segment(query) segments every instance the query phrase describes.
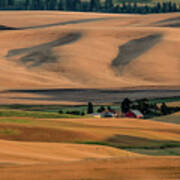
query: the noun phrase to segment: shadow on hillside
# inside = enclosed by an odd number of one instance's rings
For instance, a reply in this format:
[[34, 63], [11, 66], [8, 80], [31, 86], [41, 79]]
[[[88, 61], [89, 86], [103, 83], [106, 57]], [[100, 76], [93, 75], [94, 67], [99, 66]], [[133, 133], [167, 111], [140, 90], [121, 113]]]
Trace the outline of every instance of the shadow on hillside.
[[[56, 101], [79, 102], [83, 102], [88, 103], [86, 102], [103, 103], [118, 103], [122, 101], [123, 99], [127, 97], [133, 100], [138, 99], [146, 98], [150, 98], [171, 97], [180, 96], [180, 90], [178, 89], [143, 89], [119, 90], [98, 89], [34, 89], [24, 90], [20, 89], [22, 90], [11, 90], [0, 92], [2, 93], [6, 93], [10, 94], [14, 93], [23, 94], [27, 94], [27, 97], [21, 98], [16, 96], [11, 98], [13, 99], [30, 100], [35, 101], [33, 100], [52, 101]], [[28, 97], [28, 94], [42, 95], [44, 97]]]
[[18, 64], [19, 62], [21, 63], [27, 67], [30, 68], [42, 65], [43, 64], [56, 62], [57, 60], [57, 56], [53, 53], [52, 49], [55, 47], [61, 46], [73, 43], [80, 39], [82, 36], [82, 34], [78, 32], [72, 32], [74, 33], [70, 33], [62, 37], [57, 40], [42, 44], [39, 45], [26, 48], [16, 49], [10, 50], [6, 56], [8, 58], [20, 55], [25, 55], [19, 59]]
[[5, 25], [0, 25], [0, 31], [7, 30], [17, 30], [17, 29], [13, 27], [3, 26]]
[[117, 56], [112, 62], [112, 66], [115, 71], [117, 74], [122, 73], [123, 68], [127, 65], [133, 60], [145, 53], [145, 52], [149, 50], [154, 46], [161, 41], [163, 35], [161, 34], [151, 34], [153, 35], [149, 35], [142, 38], [132, 40], [123, 45], [119, 47], [119, 52]]

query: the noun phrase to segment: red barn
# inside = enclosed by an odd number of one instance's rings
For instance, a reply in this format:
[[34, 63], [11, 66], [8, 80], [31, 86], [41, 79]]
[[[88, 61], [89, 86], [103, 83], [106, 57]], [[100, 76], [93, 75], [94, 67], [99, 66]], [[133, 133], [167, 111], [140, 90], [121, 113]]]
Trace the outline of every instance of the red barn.
[[142, 113], [138, 110], [129, 110], [125, 115], [125, 117], [130, 118], [138, 118], [139, 119], [144, 117]]

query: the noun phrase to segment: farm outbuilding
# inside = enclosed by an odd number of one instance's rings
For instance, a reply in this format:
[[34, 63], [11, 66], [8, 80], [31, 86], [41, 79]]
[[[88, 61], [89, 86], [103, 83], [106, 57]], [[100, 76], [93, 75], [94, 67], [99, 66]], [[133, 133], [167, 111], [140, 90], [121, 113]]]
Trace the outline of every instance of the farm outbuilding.
[[129, 110], [125, 115], [125, 117], [132, 118], [138, 118], [139, 119], [144, 117], [144, 115], [138, 110]]

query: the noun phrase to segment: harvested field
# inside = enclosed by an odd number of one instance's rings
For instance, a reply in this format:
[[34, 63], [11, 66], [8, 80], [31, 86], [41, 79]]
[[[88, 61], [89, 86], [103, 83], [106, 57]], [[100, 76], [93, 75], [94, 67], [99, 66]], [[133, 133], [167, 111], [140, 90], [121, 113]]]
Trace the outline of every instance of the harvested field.
[[[59, 144], [55, 143], [47, 144], [49, 143], [34, 143], [20, 142], [2, 141], [1, 139], [0, 144], [4, 148], [0, 150], [0, 156], [1, 158], [0, 163], [12, 163], [12, 165], [17, 163], [17, 165], [20, 164], [35, 164], [51, 162], [75, 161], [89, 159], [87, 158], [102, 159], [104, 158], [123, 157], [133, 156], [136, 157], [141, 156], [134, 153], [124, 151], [109, 147], [95, 146], [85, 145], [63, 144], [64, 143]], [[5, 157], [2, 157], [4, 153]]]
[[[50, 149], [54, 151], [53, 156], [46, 151], [46, 155], [43, 154], [34, 149], [29, 155], [28, 153], [28, 158], [24, 159], [24, 157], [19, 158], [19, 165], [16, 160], [15, 162], [12, 161], [1, 163], [0, 171], [2, 180], [8, 180], [9, 178], [18, 179], [22, 179], [26, 178], [28, 180], [37, 179], [41, 178], [46, 179], [47, 177], [52, 180], [56, 180], [60, 179], [64, 180], [81, 179], [121, 179], [125, 180], [127, 179], [131, 180], [148, 179], [167, 180], [172, 179], [177, 180], [180, 178], [179, 173], [179, 157], [148, 157], [128, 156], [124, 153], [120, 151], [114, 152], [113, 149], [106, 149], [108, 154], [103, 154], [101, 147], [96, 147], [99, 150], [95, 150], [94, 147], [87, 150], [92, 153], [89, 154], [87, 159], [83, 161], [79, 161], [71, 162], [81, 158], [87, 155], [83, 150], [83, 155], [79, 156], [75, 155], [73, 159], [69, 159], [68, 153], [67, 149], [70, 148], [71, 156], [73, 152], [79, 153], [80, 149], [73, 146], [66, 145], [62, 145], [66, 153], [64, 153], [63, 157], [67, 156], [66, 162], [62, 162], [66, 159], [60, 157], [63, 155], [58, 151], [58, 146], [56, 146], [56, 150], [53, 148], [55, 144], [52, 144], [52, 148]], [[33, 146], [29, 144], [26, 148], [25, 155], [27, 154], [28, 150]], [[45, 147], [42, 143], [38, 147]], [[97, 159], [98, 155], [102, 160]], [[85, 146], [83, 147], [87, 149], [89, 147]], [[119, 153], [121, 157], [117, 158]], [[102, 159], [106, 157], [110, 159]], [[8, 157], [12, 159], [11, 155]], [[42, 163], [37, 164], [38, 161]], [[112, 155], [112, 151], [114, 154], [115, 156]], [[70, 162], [67, 162], [67, 158]], [[47, 164], [44, 162], [50, 162]], [[16, 153], [16, 158], [18, 155]], [[41, 156], [37, 155], [41, 154]], [[92, 159], [96, 158], [96, 160]]]
[[68, 142], [85, 141], [89, 140], [96, 139], [95, 136], [92, 135], [84, 132], [76, 132], [78, 131], [60, 129], [43, 127], [38, 127], [14, 125], [5, 125], [1, 124], [0, 127], [0, 139], [12, 140], [17, 141], [23, 141], [42, 142]]
[[66, 179], [98, 179], [107, 179], [112, 178], [117, 179], [131, 179], [135, 180], [144, 179], [154, 179], [161, 180], [179, 179], [179, 162], [180, 128], [178, 125], [147, 120], [125, 119], [92, 119], [88, 118], [80, 119], [41, 119], [29, 117], [1, 117], [0, 120], [0, 172], [2, 180], [15, 179], [37, 179], [41, 178], [46, 179], [47, 177], [51, 180]]
[[42, 119], [26, 117], [0, 117], [0, 138], [7, 140], [12, 140], [36, 142], [47, 142], [76, 143], [85, 144], [100, 145], [104, 145], [126, 149], [134, 150], [135, 149], [162, 149], [164, 152], [168, 147], [175, 148], [180, 147], [180, 128], [178, 125], [159, 122], [157, 122], [150, 120], [117, 119], [108, 120], [104, 119], [93, 119], [89, 118], [75, 119]]
[[156, 121], [168, 122], [169, 123], [180, 124], [180, 113], [179, 112], [177, 113], [173, 113], [175, 114], [168, 115], [164, 117], [158, 117], [152, 119]]
[[[1, 103], [45, 103], [75, 103], [92, 100], [102, 103], [102, 100], [97, 100], [93, 95], [90, 99], [84, 98], [78, 100], [81, 95], [85, 97], [92, 95], [85, 92], [78, 94], [76, 99], [71, 98], [76, 96], [74, 90], [79, 89], [88, 90], [95, 89], [93, 93], [97, 93], [97, 90], [106, 90], [108, 89], [120, 91], [124, 88], [125, 90], [129, 89], [148, 90], [152, 87], [158, 91], [162, 91], [163, 96], [173, 96], [174, 93], [178, 97], [180, 92], [175, 92], [169, 93], [165, 89], [179, 90], [180, 83], [179, 74], [179, 63], [178, 58], [180, 54], [177, 50], [180, 35], [178, 29], [174, 28], [165, 28], [161, 26], [165, 23], [179, 22], [179, 14], [146, 15], [148, 16], [134, 15], [123, 15], [88, 13], [56, 12], [37, 12], [0, 12], [1, 18], [0, 23], [2, 31], [0, 31], [1, 45], [0, 43], [1, 55], [1, 91], [0, 96], [2, 100]], [[72, 89], [72, 96], [68, 98], [53, 91], [59, 90], [63, 92], [64, 89]], [[39, 93], [21, 93], [23, 89], [35, 90], [39, 90]], [[157, 92], [150, 91], [141, 96], [154, 97]], [[134, 97], [139, 95], [139, 91], [130, 93]], [[51, 91], [49, 96], [44, 95], [43, 91]], [[114, 101], [115, 96], [110, 98], [104, 102]], [[10, 90], [20, 90], [17, 94]], [[121, 98], [123, 98], [130, 94], [123, 94]], [[108, 93], [105, 97], [109, 97]]]
[[[132, 99], [162, 97], [180, 97], [180, 65], [179, 61], [180, 53], [178, 47], [180, 46], [179, 13], [145, 15], [113, 14], [60, 12], [54, 11], [12, 11], [1, 11], [0, 16], [0, 73], [0, 104], [80, 104], [90, 101], [98, 103], [119, 103], [123, 98], [128, 97]], [[0, 180], [37, 180], [41, 179], [56, 180], [81, 180], [85, 179], [102, 180], [179, 180], [180, 176], [180, 137], [179, 114], [150, 120], [128, 119], [124, 118], [100, 119], [59, 114], [55, 112], [36, 112], [29, 110], [14, 110], [2, 108], [0, 112]]]

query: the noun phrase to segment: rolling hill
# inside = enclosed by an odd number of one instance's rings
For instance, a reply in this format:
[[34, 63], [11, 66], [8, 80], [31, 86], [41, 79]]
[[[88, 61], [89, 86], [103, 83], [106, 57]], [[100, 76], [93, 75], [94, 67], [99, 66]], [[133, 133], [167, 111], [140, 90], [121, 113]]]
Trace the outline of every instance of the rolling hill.
[[[76, 89], [114, 89], [119, 90], [123, 88], [148, 89], [179, 89], [180, 83], [180, 71], [179, 58], [180, 54], [178, 48], [180, 41], [179, 25], [180, 21], [180, 17], [178, 13], [170, 14], [146, 15], [128, 15], [88, 13], [54, 12], [23, 12], [6, 12], [0, 12], [0, 37], [1, 41], [0, 46], [1, 51], [0, 60], [0, 64], [1, 74], [0, 78], [1, 86], [1, 94], [2, 102], [12, 103], [21, 101], [25, 103], [31, 102], [34, 97], [34, 103], [42, 102], [44, 96], [44, 101], [57, 103], [52, 98], [53, 92], [47, 95], [40, 92], [11, 92], [11, 90], [31, 90]], [[154, 96], [152, 92], [144, 96]], [[175, 94], [172, 91], [171, 95]]]
[[1, 117], [0, 120], [0, 172], [2, 180], [15, 179], [48, 179], [54, 180], [61, 179], [65, 180], [80, 179], [125, 179], [133, 179], [137, 180], [142, 179], [168, 180], [173, 179], [177, 180], [180, 178], [179, 171], [180, 164], [179, 157], [179, 151], [180, 125], [158, 122], [152, 120], [120, 119], [91, 119], [87, 118], [81, 119], [44, 119], [21, 117]]
[[[0, 15], [0, 104], [51, 104], [70, 104], [84, 103], [90, 101], [101, 103], [108, 102], [118, 102], [125, 97], [133, 98], [171, 96], [180, 96], [180, 71], [179, 56], [180, 34], [179, 30], [180, 18], [178, 13], [171, 14], [145, 15], [82, 13], [47, 11], [18, 11], [2, 11]], [[114, 119], [78, 118], [68, 118], [56, 113], [5, 109], [1, 109], [0, 126], [0, 180], [17, 180], [21, 179], [32, 180], [47, 179], [54, 180], [105, 179], [142, 180], [146, 179], [161, 180], [180, 179], [180, 162], [179, 158], [180, 140], [179, 114], [147, 120], [128, 119], [124, 118]]]

